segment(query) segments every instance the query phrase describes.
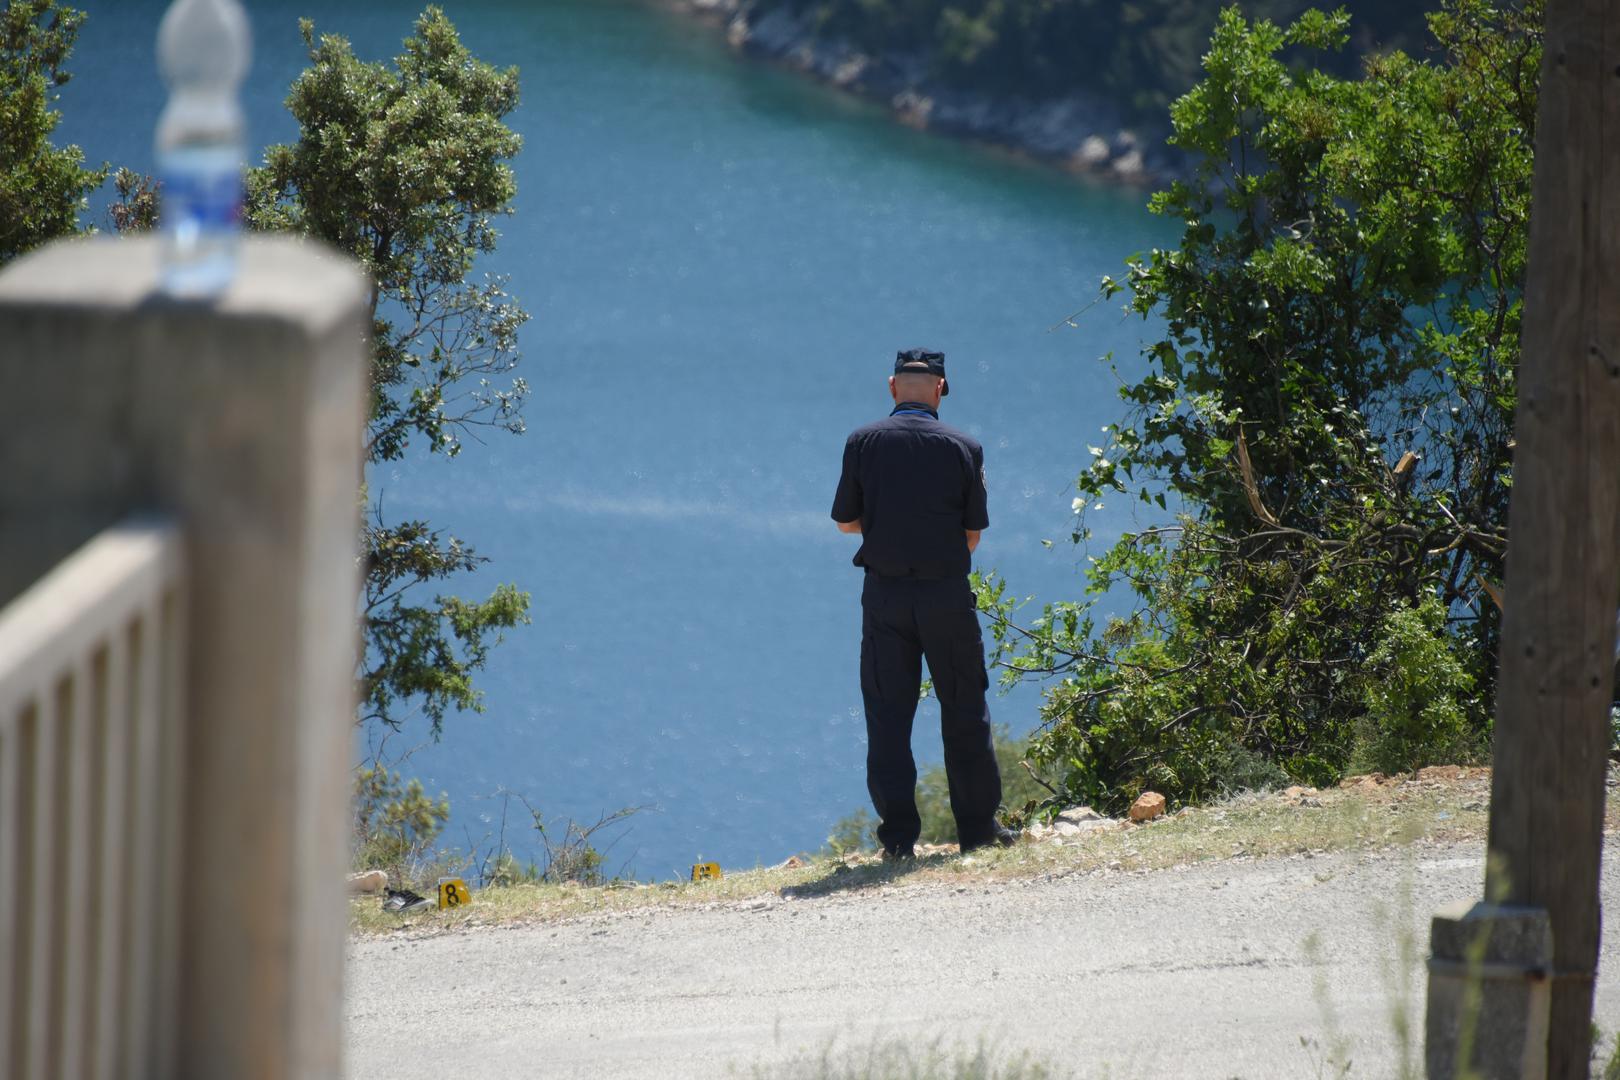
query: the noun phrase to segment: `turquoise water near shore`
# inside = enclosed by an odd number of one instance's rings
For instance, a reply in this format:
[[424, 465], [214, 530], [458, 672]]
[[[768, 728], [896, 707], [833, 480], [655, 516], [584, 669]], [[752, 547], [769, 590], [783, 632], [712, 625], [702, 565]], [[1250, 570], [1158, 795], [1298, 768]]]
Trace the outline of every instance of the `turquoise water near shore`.
[[[710, 29], [633, 0], [553, 0], [531, 3], [451, 2], [444, 6], [480, 58], [522, 69], [524, 101], [510, 121], [524, 137], [515, 209], [483, 271], [510, 275], [510, 290], [534, 315], [522, 334], [523, 372], [533, 386], [526, 434], [470, 441], [458, 460], [416, 459], [372, 471], [388, 517], [426, 516], [473, 543], [492, 563], [457, 588], [467, 595], [510, 580], [533, 593], [535, 618], [491, 654], [485, 714], [452, 716], [438, 745], [414, 724], [390, 746], [419, 746], [406, 769], [452, 797], [451, 846], [483, 845], [501, 820], [500, 790], [518, 791], [551, 819], [588, 819], [623, 805], [651, 805], [618, 833], [607, 867], [652, 878], [681, 873], [699, 857], [738, 867], [820, 846], [834, 820], [864, 803], [864, 738], [857, 677], [860, 576], [827, 516], [846, 431], [886, 411], [885, 373], [896, 348], [924, 344], [946, 351], [952, 389], [943, 416], [986, 444], [992, 520], [975, 562], [1001, 570], [1019, 595], [1075, 596], [1084, 554], [1070, 545], [1072, 478], [1120, 405], [1101, 353], [1132, 357], [1144, 326], [1102, 306], [1054, 331], [1131, 252], [1175, 240], [1169, 225], [1146, 214], [1142, 193], [1094, 187], [994, 152], [897, 127], [883, 111], [731, 53]], [[57, 140], [78, 142], [92, 159], [150, 169], [150, 135], [163, 97], [150, 57], [162, 3], [89, 3]], [[269, 0], [251, 4], [256, 57], [246, 92], [253, 146], [295, 135], [281, 101], [304, 59], [295, 19], [308, 13], [371, 59], [394, 54], [417, 9], [392, 1], [309, 7]], [[992, 702], [995, 717], [1020, 734], [1034, 725], [1037, 696], [1027, 688]], [[922, 706], [915, 743], [921, 761], [938, 761], [937, 712]], [[1139, 523], [1122, 504], [1091, 515], [1101, 540]], [[514, 814], [507, 839], [524, 843]]]

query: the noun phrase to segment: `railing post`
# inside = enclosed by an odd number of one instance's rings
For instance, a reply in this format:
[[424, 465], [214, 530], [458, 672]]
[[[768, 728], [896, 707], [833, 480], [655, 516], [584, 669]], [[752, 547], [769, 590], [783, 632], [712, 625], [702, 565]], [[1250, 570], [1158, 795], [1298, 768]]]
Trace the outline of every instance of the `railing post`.
[[[249, 237], [236, 283], [212, 304], [177, 304], [157, 294], [157, 243], [145, 239], [62, 243], [32, 253], [0, 273], [0, 558], [0, 604], [97, 531], [135, 510], [164, 510], [182, 524], [186, 543], [186, 725], [170, 802], [142, 824], [161, 838], [155, 901], [170, 911], [174, 937], [157, 945], [160, 970], [148, 992], [177, 985], [178, 1023], [151, 1036], [175, 1048], [174, 1074], [187, 1077], [330, 1077], [340, 1072], [348, 788], [356, 645], [358, 495], [367, 386], [368, 288], [351, 261], [286, 239]], [[113, 903], [139, 903], [116, 880], [89, 882]], [[126, 1019], [146, 1002], [120, 1000]]]
[[1431, 1078], [1473, 1077], [1477, 1080], [1542, 1080], [1546, 1079], [1553, 944], [1548, 912], [1538, 908], [1460, 902], [1441, 910], [1432, 920], [1426, 1018], [1426, 1075]]

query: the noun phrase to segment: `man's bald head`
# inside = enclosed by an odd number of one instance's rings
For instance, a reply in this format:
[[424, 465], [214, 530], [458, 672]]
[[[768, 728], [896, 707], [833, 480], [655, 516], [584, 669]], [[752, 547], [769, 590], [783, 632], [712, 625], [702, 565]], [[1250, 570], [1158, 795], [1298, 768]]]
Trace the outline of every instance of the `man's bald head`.
[[945, 379], [932, 374], [906, 372], [889, 377], [891, 395], [896, 403], [908, 401], [926, 405], [937, 410], [940, 404]]

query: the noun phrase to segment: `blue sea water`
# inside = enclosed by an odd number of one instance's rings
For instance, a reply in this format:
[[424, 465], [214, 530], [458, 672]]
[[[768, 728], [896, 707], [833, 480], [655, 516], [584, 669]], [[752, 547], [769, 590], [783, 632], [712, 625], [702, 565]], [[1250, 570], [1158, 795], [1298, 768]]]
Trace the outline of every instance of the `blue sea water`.
[[[587, 820], [624, 805], [652, 806], [616, 832], [607, 867], [651, 878], [679, 874], [698, 858], [744, 867], [820, 846], [834, 820], [864, 803], [864, 735], [857, 676], [860, 573], [849, 565], [856, 540], [836, 533], [828, 517], [844, 434], [888, 409], [885, 378], [896, 348], [923, 344], [945, 350], [952, 389], [942, 415], [986, 444], [992, 516], [976, 565], [1000, 570], [1015, 593], [1050, 599], [1077, 595], [1084, 553], [1071, 545], [1073, 477], [1121, 406], [1102, 354], [1133, 357], [1144, 326], [1103, 305], [1062, 326], [1130, 252], [1174, 241], [1170, 225], [1146, 214], [1143, 193], [1090, 186], [998, 153], [900, 128], [881, 110], [731, 53], [713, 31], [634, 0], [449, 1], [445, 8], [477, 56], [522, 70], [516, 210], [480, 272], [503, 273], [533, 318], [522, 333], [522, 373], [532, 385], [527, 434], [472, 441], [455, 461], [419, 456], [371, 472], [387, 517], [427, 517], [472, 543], [491, 563], [457, 587], [471, 595], [508, 580], [533, 593], [533, 624], [507, 636], [482, 675], [486, 712], [451, 716], [437, 745], [413, 722], [390, 748], [418, 747], [405, 768], [453, 801], [450, 846], [487, 846], [501, 822], [501, 790], [520, 793], [551, 820]], [[151, 132], [163, 99], [151, 55], [161, 3], [80, 0], [90, 14], [74, 57], [58, 139], [83, 145], [89, 158], [151, 170]], [[305, 61], [295, 19], [307, 13], [370, 59], [394, 55], [416, 11], [397, 1], [311, 5], [250, 2], [256, 57], [245, 93], [253, 146], [293, 137], [285, 89]], [[993, 701], [994, 716], [1018, 734], [1035, 725], [1037, 696], [1027, 688]], [[937, 711], [923, 705], [914, 742], [921, 762], [938, 761]], [[1091, 513], [1100, 540], [1136, 525], [1131, 505]], [[514, 803], [507, 839], [525, 851], [524, 816]]]

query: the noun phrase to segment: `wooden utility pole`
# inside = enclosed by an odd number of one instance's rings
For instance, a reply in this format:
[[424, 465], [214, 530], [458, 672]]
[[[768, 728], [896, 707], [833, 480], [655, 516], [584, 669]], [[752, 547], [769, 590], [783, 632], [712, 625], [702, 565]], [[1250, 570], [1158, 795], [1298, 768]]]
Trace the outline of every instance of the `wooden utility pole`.
[[1551, 922], [1553, 954], [1547, 1077], [1571, 1078], [1588, 1076], [1593, 989], [1600, 934], [1599, 885], [1616, 610], [1620, 594], [1620, 0], [1547, 0], [1522, 346], [1495, 743], [1486, 897], [1495, 903], [1545, 909]]

